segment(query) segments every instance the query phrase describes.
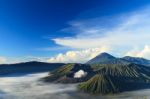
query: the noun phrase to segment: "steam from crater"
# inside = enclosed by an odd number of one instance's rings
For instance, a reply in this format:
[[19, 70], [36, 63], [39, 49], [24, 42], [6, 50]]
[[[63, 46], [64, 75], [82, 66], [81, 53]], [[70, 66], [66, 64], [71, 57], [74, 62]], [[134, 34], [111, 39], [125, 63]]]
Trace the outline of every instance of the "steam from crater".
[[78, 78], [85, 77], [87, 74], [88, 73], [83, 70], [80, 70], [74, 74], [74, 78]]

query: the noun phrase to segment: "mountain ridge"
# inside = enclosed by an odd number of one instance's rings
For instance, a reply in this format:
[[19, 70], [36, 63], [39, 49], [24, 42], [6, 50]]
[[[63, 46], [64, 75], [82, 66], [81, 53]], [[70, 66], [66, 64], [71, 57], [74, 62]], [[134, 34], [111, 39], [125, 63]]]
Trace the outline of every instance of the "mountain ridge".
[[85, 63], [88, 64], [127, 64], [132, 63], [148, 66], [150, 66], [150, 60], [140, 57], [125, 56], [120, 58], [115, 57], [108, 53], [104, 52], [105, 53], [101, 53], [95, 57]]
[[[109, 94], [120, 93], [120, 92], [136, 90], [141, 89], [150, 88], [150, 67], [143, 65], [139, 60], [141, 59], [132, 57], [130, 58], [127, 57], [123, 58], [117, 58], [107, 53], [102, 53], [90, 60], [85, 64], [67, 64], [53, 71], [49, 73], [51, 74], [46, 77], [42, 79], [45, 81], [55, 83], [79, 83], [78, 87], [80, 91], [96, 94]], [[83, 69], [86, 75], [82, 76], [79, 78], [75, 78], [75, 76], [73, 76], [81, 70], [82, 72], [82, 68]], [[89, 72], [88, 69], [85, 69], [82, 67], [87, 67], [91, 68]], [[139, 64], [136, 64], [138, 63], [134, 61], [137, 60], [138, 60]], [[131, 60], [132, 58], [132, 62]]]
[[133, 63], [138, 64], [149, 66], [150, 66], [150, 60], [140, 57], [136, 57], [128, 56], [124, 56], [126, 57], [122, 57], [122, 59], [129, 61]]
[[30, 61], [31, 62], [26, 62], [10, 64], [1, 64], [0, 67], [0, 75], [5, 75], [16, 73], [23, 73], [27, 74], [30, 73], [47, 72], [58, 68], [62, 66], [63, 65], [65, 64], [63, 63], [48, 63], [44, 62]]
[[88, 64], [100, 63], [104, 63], [107, 62], [111, 60], [115, 60], [116, 58], [113, 56], [105, 52], [101, 53], [92, 59], [85, 63]]

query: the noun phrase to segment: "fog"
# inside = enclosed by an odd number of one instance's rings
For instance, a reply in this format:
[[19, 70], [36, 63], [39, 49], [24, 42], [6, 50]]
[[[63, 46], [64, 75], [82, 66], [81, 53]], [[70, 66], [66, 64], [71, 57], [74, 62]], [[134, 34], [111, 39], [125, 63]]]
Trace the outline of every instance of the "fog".
[[45, 83], [41, 81], [38, 80], [43, 77], [44, 77], [49, 73], [40, 73], [38, 74], [33, 74], [22, 76], [17, 76], [16, 74], [16, 77], [12, 76], [13, 77], [0, 77], [0, 99], [88, 99], [86, 98], [93, 99], [150, 99], [150, 89], [145, 90], [141, 90], [137, 91], [127, 92], [115, 95], [110, 95], [104, 96], [87, 94], [79, 92], [77, 89], [77, 84], [59, 84]]

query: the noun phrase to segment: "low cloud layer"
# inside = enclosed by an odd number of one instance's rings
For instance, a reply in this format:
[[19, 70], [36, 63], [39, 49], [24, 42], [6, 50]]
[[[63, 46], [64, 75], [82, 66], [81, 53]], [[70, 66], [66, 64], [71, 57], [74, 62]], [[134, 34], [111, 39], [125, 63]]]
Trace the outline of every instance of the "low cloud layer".
[[71, 99], [68, 97], [70, 97], [69, 93], [76, 91], [76, 87], [77, 88], [75, 84], [69, 84], [65, 85], [61, 84], [52, 84], [44, 83], [40, 81], [38, 81], [39, 79], [48, 75], [48, 73], [40, 73], [38, 74], [32, 74], [24, 76], [17, 76], [17, 75], [13, 77], [0, 77], [0, 82], [1, 80], [0, 87], [0, 99]]
[[75, 84], [58, 84], [46, 83], [39, 81], [40, 78], [48, 75], [48, 73], [40, 73], [38, 74], [31, 74], [24, 76], [17, 75], [12, 77], [8, 75], [7, 76], [9, 77], [0, 77], [0, 95], [0, 99], [89, 99], [113, 99], [136, 99], [134, 98], [144, 99], [145, 97], [149, 99], [150, 97], [150, 90], [142, 90], [130, 92], [120, 93], [121, 94], [103, 96], [99, 95], [93, 95], [80, 92], [77, 89], [77, 85]]

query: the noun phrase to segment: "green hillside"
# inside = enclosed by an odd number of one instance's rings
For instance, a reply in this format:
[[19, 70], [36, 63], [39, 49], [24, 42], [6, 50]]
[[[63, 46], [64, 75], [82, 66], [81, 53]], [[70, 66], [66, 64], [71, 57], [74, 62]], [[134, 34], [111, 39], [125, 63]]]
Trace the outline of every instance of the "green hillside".
[[[66, 83], [74, 83], [86, 81], [93, 75], [92, 71], [93, 72], [91, 67], [89, 65], [81, 64], [67, 64], [63, 66], [58, 69], [54, 70], [55, 71], [50, 72], [49, 76], [48, 76], [42, 79], [45, 81], [48, 82]], [[87, 74], [85, 77], [79, 78], [74, 78], [74, 74], [80, 70], [84, 70]]]
[[[80, 83], [79, 85], [79, 89], [82, 91], [90, 93], [99, 94], [110, 94], [127, 91], [136, 90], [141, 89], [150, 88], [150, 67], [142, 65], [143, 64], [135, 64], [134, 62], [135, 62], [135, 57], [133, 63], [131, 61], [129, 62], [126, 60], [120, 58], [116, 58], [106, 53], [103, 53], [92, 59], [85, 64], [67, 64], [51, 72], [50, 73], [47, 77], [43, 78], [44, 80], [48, 82], [63, 83]], [[75, 74], [77, 74], [80, 70], [82, 74], [83, 73], [86, 74], [78, 78], [76, 78]], [[140, 60], [142, 58], [138, 58], [138, 61], [136, 58], [136, 62], [141, 63]], [[78, 76], [80, 74], [79, 72]]]
[[86, 92], [93, 93], [105, 94], [114, 93], [120, 92], [133, 90], [145, 88], [149, 88], [150, 86], [150, 77], [149, 75], [150, 69], [144, 66], [133, 64], [126, 65], [110, 64], [100, 64], [98, 65], [94, 65], [92, 66], [96, 74], [90, 79], [86, 82], [84, 82], [79, 85], [79, 89]]
[[98, 65], [93, 65], [91, 66], [95, 72], [108, 75], [114, 76], [118, 76], [131, 77], [137, 77], [135, 78], [142, 77], [149, 77], [150, 75], [150, 69], [147, 67], [141, 65], [133, 64], [127, 64], [129, 65], [125, 64], [127, 65], [121, 64], [123, 65], [119, 64], [96, 64]]
[[67, 74], [70, 73], [72, 68], [73, 68], [74, 64], [68, 64], [66, 65], [65, 65], [56, 70], [55, 70], [51, 72], [50, 72], [49, 76], [48, 76], [44, 78], [43, 79], [48, 82], [55, 81], [62, 77], [63, 77]]
[[96, 74], [96, 75], [86, 82], [82, 83], [79, 85], [79, 89], [85, 91], [85, 92], [94, 93], [106, 94], [118, 92], [118, 89], [116, 85], [114, 85], [116, 84], [112, 82], [109, 76], [98, 74]]

